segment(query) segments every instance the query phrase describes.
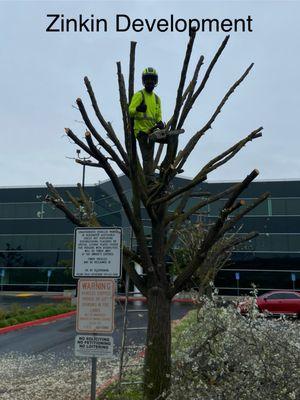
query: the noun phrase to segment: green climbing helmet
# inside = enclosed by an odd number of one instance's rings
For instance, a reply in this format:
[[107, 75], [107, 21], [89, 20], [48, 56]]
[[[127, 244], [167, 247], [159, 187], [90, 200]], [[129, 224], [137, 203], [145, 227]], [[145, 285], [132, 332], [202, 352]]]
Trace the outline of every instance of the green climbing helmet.
[[145, 68], [142, 73], [142, 79], [143, 85], [145, 80], [148, 77], [150, 77], [154, 79], [155, 85], [156, 86], [158, 82], [158, 76], [157, 72], [154, 68], [150, 67], [146, 68]]

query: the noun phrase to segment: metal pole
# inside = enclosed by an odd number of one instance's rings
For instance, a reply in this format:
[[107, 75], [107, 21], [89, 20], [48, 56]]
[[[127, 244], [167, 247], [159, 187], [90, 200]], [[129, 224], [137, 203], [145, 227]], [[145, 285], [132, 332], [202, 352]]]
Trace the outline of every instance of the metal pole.
[[48, 293], [49, 289], [49, 286], [50, 276], [48, 276], [47, 285], [46, 290]]
[[125, 347], [127, 335], [128, 312], [128, 300], [129, 282], [129, 278], [130, 280], [128, 273], [126, 273], [125, 286], [125, 301], [124, 308], [123, 323], [122, 338], [120, 356], [119, 374], [119, 378], [118, 382], [119, 390], [120, 392], [121, 387], [121, 383], [123, 371], [124, 359]]
[[239, 280], [237, 280], [237, 296], [239, 296]]
[[96, 357], [92, 357], [92, 367], [91, 384], [91, 400], [96, 400], [96, 373], [97, 363], [97, 359]]
[[[82, 187], [84, 190], [85, 182], [85, 164], [83, 166], [83, 170], [82, 183]], [[85, 163], [85, 159], [84, 157], [84, 161]]]

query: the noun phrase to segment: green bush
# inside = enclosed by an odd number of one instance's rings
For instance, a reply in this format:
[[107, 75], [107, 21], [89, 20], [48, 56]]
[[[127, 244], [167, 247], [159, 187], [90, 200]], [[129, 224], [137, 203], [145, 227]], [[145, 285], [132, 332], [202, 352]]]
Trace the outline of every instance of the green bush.
[[0, 321], [4, 319], [5, 319], [7, 313], [4, 309], [0, 308]]
[[66, 301], [62, 303], [56, 304], [41, 304], [35, 307], [31, 308], [23, 308], [16, 304], [12, 305], [9, 311], [6, 311], [0, 308], [0, 328], [21, 323], [39, 319], [60, 314], [68, 312], [76, 308]]
[[7, 321], [9, 320], [4, 319], [2, 320], [0, 320], [0, 328], [3, 328], [8, 326], [11, 324]]
[[32, 320], [32, 317], [28, 315], [20, 315], [22, 316], [18, 316], [17, 321], [18, 319], [18, 323], [28, 322]]

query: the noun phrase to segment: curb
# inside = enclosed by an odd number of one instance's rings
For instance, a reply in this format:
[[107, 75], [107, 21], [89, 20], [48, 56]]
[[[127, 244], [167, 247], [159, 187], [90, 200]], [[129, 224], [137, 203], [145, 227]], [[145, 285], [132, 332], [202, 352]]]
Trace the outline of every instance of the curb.
[[[193, 304], [196, 302], [192, 299], [188, 298], [174, 298], [173, 300], [172, 298], [172, 303], [186, 303]], [[147, 301], [146, 297], [140, 296], [142, 297], [128, 297], [128, 301], [131, 302], [136, 302], [140, 301], [141, 302], [146, 303]], [[126, 300], [126, 297], [124, 296], [116, 296], [116, 300], [122, 302]]]
[[[97, 397], [104, 395], [105, 395], [105, 392], [109, 387], [110, 386], [115, 383], [118, 382], [119, 378], [119, 374], [115, 374], [114, 376], [103, 383], [97, 388], [96, 393]], [[146, 349], [142, 350], [134, 357], [133, 361], [137, 361], [141, 358], [145, 356], [145, 350]], [[181, 318], [182, 319], [173, 320], [171, 325], [172, 327], [173, 328], [179, 324], [186, 316], [186, 315]], [[190, 300], [188, 299], [181, 299], [184, 300]], [[89, 398], [85, 399], [87, 400], [91, 399]], [[103, 400], [101, 397], [100, 400]]]
[[19, 330], [24, 328], [42, 324], [58, 320], [59, 319], [66, 318], [76, 314], [76, 310], [65, 313], [55, 315], [26, 322], [1, 328], [0, 329], [0, 334], [4, 334], [12, 331]]

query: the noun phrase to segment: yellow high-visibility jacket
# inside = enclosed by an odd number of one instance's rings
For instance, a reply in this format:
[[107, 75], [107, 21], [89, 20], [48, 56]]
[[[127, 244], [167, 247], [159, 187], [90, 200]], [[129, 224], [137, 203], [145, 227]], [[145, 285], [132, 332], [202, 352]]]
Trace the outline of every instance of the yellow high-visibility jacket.
[[[134, 118], [134, 131], [135, 137], [141, 131], [146, 133], [158, 123], [158, 122], [162, 120], [161, 103], [160, 98], [154, 93], [149, 93], [144, 89], [137, 92], [133, 95], [129, 108], [129, 113], [130, 117]], [[137, 107], [141, 104], [143, 99], [147, 107], [146, 113], [138, 112], [136, 111], [136, 107]]]

